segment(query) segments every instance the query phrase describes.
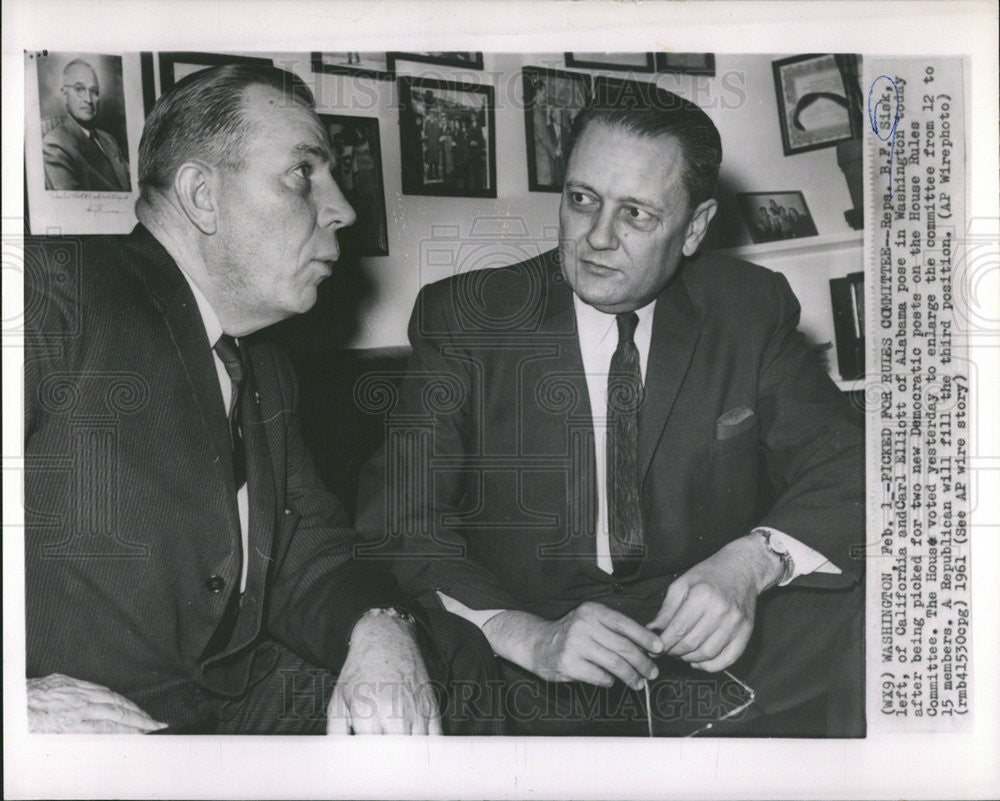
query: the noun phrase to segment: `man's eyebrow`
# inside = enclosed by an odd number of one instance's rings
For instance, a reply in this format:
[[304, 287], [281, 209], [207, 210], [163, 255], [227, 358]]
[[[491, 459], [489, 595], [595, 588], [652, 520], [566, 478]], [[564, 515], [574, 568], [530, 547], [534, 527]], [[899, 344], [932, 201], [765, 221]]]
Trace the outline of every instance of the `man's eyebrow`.
[[[648, 199], [633, 197], [635, 196], [625, 196], [616, 199], [618, 202], [643, 206], [654, 209], [663, 210], [662, 205]], [[565, 187], [569, 188], [585, 190], [596, 195], [601, 194], [592, 187], [584, 182], [570, 179], [566, 181]]]
[[300, 143], [293, 148], [293, 155], [297, 158], [304, 158], [309, 157], [317, 160], [321, 162], [328, 162], [332, 159], [328, 150], [314, 144], [306, 143]]

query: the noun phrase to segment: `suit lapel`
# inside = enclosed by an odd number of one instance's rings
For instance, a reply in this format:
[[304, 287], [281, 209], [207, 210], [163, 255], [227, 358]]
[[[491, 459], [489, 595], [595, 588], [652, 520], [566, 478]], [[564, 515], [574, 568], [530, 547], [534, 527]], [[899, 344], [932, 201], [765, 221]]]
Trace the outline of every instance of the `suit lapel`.
[[654, 311], [650, 349], [647, 364], [644, 401], [639, 411], [638, 428], [640, 481], [645, 477], [660, 439], [665, 423], [685, 377], [700, 333], [701, 315], [693, 306], [687, 293], [682, 277], [678, 275], [659, 296]]

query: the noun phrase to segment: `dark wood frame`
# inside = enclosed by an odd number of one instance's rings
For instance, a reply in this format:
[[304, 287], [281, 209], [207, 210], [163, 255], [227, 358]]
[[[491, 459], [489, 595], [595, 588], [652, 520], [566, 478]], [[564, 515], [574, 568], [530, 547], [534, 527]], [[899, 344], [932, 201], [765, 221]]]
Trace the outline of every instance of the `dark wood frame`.
[[317, 73], [350, 75], [356, 77], [366, 77], [378, 80], [392, 80], [396, 77], [392, 66], [393, 62], [390, 54], [386, 51], [386, 59], [387, 69], [383, 71], [357, 67], [357, 68], [346, 65], [334, 65], [323, 62], [323, 51], [316, 51], [310, 53], [310, 60], [312, 72]]
[[160, 52], [159, 57], [160, 79], [160, 87], [161, 95], [175, 85], [174, 68], [176, 64], [193, 64], [208, 67], [231, 63], [259, 64], [273, 66], [273, 60], [268, 58], [237, 55], [197, 52]]
[[[366, 135], [371, 148], [371, 155], [375, 163], [376, 180], [379, 190], [379, 196], [374, 210], [377, 221], [376, 241], [372, 243], [359, 242], [358, 254], [364, 256], [389, 256], [388, 237], [388, 230], [385, 200], [385, 186], [382, 162], [380, 140], [379, 119], [375, 117], [319, 113], [319, 117], [328, 131], [331, 124], [350, 124], [360, 127], [367, 127]], [[360, 215], [364, 211], [355, 205], [355, 211]]]
[[540, 183], [537, 178], [537, 155], [535, 149], [534, 115], [535, 81], [549, 79], [571, 79], [583, 85], [585, 103], [591, 98], [591, 76], [586, 73], [572, 72], [531, 66], [527, 66], [522, 69], [528, 177], [529, 192], [562, 192], [562, 182], [547, 184]]
[[[644, 81], [637, 81], [630, 79], [599, 75], [593, 77], [591, 88], [592, 103], [597, 107], [601, 106], [605, 88], [614, 88], [620, 92], [632, 87], [631, 92], [638, 98], [655, 99], [658, 88], [655, 83]], [[615, 107], [622, 107], [616, 103], [611, 103]]]
[[654, 52], [644, 53], [647, 64], [643, 67], [638, 67], [631, 65], [589, 61], [584, 59], [577, 59], [572, 52], [564, 52], [566, 66], [580, 68], [643, 73], [652, 73], [656, 70]]
[[716, 74], [715, 53], [702, 53], [696, 54], [703, 56], [705, 62], [704, 66], [696, 67], [680, 64], [671, 64], [671, 58], [677, 55], [692, 55], [688, 53], [680, 54], [665, 52], [657, 52], [655, 55], [656, 73], [672, 73], [713, 76]]
[[[402, 188], [403, 194], [412, 195], [497, 198], [495, 97], [493, 86], [467, 82], [445, 81], [421, 77], [397, 76], [399, 96]], [[488, 187], [483, 189], [459, 188], [425, 184], [423, 176], [423, 153], [416, 130], [416, 123], [411, 102], [411, 96], [414, 89], [425, 90], [444, 90], [480, 94], [486, 96], [487, 140], [488, 156], [487, 161]]]
[[788, 126], [788, 112], [786, 102], [783, 69], [789, 66], [816, 60], [830, 58], [833, 62], [833, 69], [843, 82], [843, 76], [837, 66], [835, 54], [806, 54], [789, 57], [772, 62], [772, 68], [775, 85], [780, 129], [785, 157], [786, 156], [834, 146], [839, 142], [860, 136], [860, 126], [855, 114], [851, 113], [847, 85], [844, 86], [844, 103], [848, 124], [842, 133], [820, 141], [802, 145], [793, 145]]
[[[736, 194], [743, 221], [754, 243], [788, 241], [794, 239], [800, 239], [818, 235], [814, 218], [807, 204], [802, 191], [796, 190], [774, 190], [772, 191], [742, 192]], [[811, 231], [798, 236], [789, 236], [773, 238], [762, 238], [754, 234], [753, 220], [749, 218], [748, 213], [751, 198], [771, 199], [782, 195], [795, 195], [805, 211], [805, 218], [808, 222]], [[755, 208], [760, 204], [755, 203], [751, 205]]]
[[[387, 64], [394, 72], [396, 61], [406, 61], [454, 67], [462, 67], [474, 70], [483, 70], [483, 52], [474, 52], [474, 60], [470, 62], [453, 56], [435, 56], [425, 53], [403, 52], [394, 51], [387, 53]], [[468, 51], [452, 51], [456, 52], [470, 52]]]

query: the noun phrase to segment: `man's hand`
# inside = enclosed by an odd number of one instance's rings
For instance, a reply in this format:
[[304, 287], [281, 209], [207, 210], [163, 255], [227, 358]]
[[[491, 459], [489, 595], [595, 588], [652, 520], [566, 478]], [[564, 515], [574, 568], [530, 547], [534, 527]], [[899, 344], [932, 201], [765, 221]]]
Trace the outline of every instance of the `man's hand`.
[[663, 604], [655, 619], [646, 625], [653, 630], [662, 630], [660, 638], [668, 654], [682, 659], [703, 670], [717, 672], [729, 667], [742, 654], [753, 631], [756, 601], [759, 594], [779, 581], [783, 567], [779, 558], [768, 551], [759, 537], [748, 536], [730, 543], [680, 576], [668, 588]]
[[362, 616], [352, 632], [350, 648], [336, 684], [328, 709], [328, 734], [425, 734], [442, 734], [442, 729], [434, 693], [417, 642], [414, 624], [387, 614], [380, 614], [373, 610]]
[[521, 611], [505, 611], [488, 620], [482, 630], [496, 653], [524, 667], [544, 679], [557, 682], [577, 680], [596, 685], [610, 686], [616, 678], [637, 689], [642, 687], [644, 680], [655, 678], [659, 672], [648, 654], [662, 652], [662, 643], [651, 631], [624, 615], [596, 602], [585, 602], [560, 619], [551, 621]]
[[51, 674], [43, 678], [27, 679], [28, 727], [32, 733], [143, 733], [163, 728], [168, 724], [156, 721], [131, 701], [104, 686], [60, 674]]

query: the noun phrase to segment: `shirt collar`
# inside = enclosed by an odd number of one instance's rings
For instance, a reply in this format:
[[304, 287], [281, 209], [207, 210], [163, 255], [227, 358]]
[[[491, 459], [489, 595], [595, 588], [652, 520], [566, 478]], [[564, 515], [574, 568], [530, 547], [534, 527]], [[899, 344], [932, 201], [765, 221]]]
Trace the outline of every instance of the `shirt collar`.
[[[599, 347], [609, 336], [613, 336], [613, 344], [617, 346], [616, 314], [603, 312], [581, 300], [579, 296], [574, 293], [573, 300], [580, 340], [594, 347]], [[650, 303], [636, 310], [639, 320], [638, 328], [650, 328], [656, 301], [655, 297]]]
[[192, 291], [210, 343], [213, 348], [223, 333], [223, 329], [215, 311], [196, 283], [187, 272], [181, 264], [177, 265]]

